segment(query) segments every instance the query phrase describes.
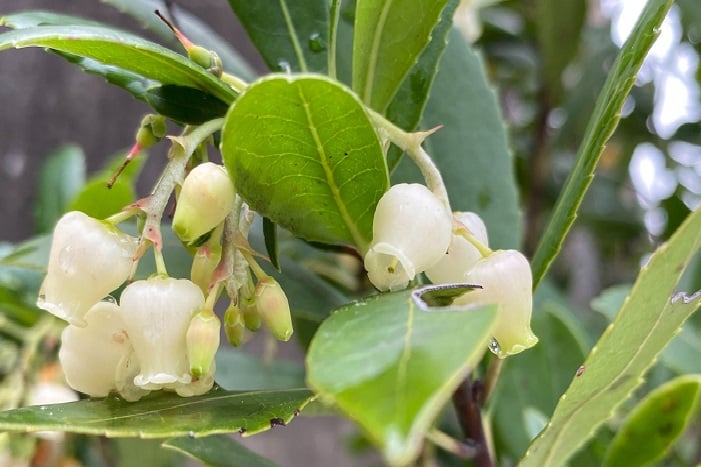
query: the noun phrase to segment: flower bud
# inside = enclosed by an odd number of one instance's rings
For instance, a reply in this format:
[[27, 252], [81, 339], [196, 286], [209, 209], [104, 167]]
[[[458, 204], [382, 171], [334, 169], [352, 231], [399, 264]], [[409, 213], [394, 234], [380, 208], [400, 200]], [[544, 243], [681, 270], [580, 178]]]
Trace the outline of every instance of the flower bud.
[[215, 354], [218, 349], [220, 341], [220, 333], [221, 323], [217, 316], [210, 310], [203, 311], [196, 314], [191, 321], [186, 334], [186, 342], [191, 374], [199, 378], [208, 373], [214, 361]]
[[481, 285], [483, 289], [474, 289], [459, 297], [453, 303], [457, 305], [481, 305], [494, 304], [498, 305], [498, 315], [493, 332], [493, 336], [498, 345], [491, 349], [501, 358], [519, 353], [535, 345], [539, 340], [533, 333], [530, 326], [532, 307], [532, 277], [529, 264], [524, 255], [515, 250], [497, 250], [492, 254], [479, 260], [465, 276], [466, 282]]
[[450, 243], [452, 227], [451, 215], [443, 204], [425, 186], [418, 184], [399, 184], [391, 187], [382, 197], [378, 203], [373, 220], [373, 239], [369, 249], [365, 256], [364, 262], [370, 281], [381, 291], [403, 289], [418, 274], [435, 264], [446, 252]]
[[215, 269], [216, 269], [221, 259], [222, 247], [218, 242], [209, 242], [198, 248], [193, 258], [190, 277], [192, 281], [199, 286], [203, 293], [207, 293], [213, 278]]
[[165, 136], [167, 131], [165, 119], [162, 115], [156, 114], [147, 114], [142, 120], [135, 139], [140, 150], [147, 149], [149, 148], [159, 141]]
[[185, 179], [182, 186], [174, 215], [172, 227], [177, 236], [185, 243], [191, 243], [220, 224], [233, 208], [235, 196], [234, 187], [224, 167], [208, 162], [199, 165], [192, 170]]
[[[451, 242], [447, 252], [435, 265], [425, 271], [427, 277], [435, 284], [442, 284], [466, 282], [466, 274], [482, 257], [480, 251], [469, 241], [459, 234], [453, 234]], [[488, 248], [488, 239], [486, 226], [482, 220], [475, 212], [457, 212], [453, 214], [454, 220], [465, 228], [473, 237]]]
[[282, 341], [288, 341], [292, 335], [293, 330], [289, 305], [287, 298], [279, 283], [269, 276], [258, 281], [255, 291], [256, 303], [256, 307], [262, 320], [276, 338]]
[[118, 390], [128, 400], [137, 400], [149, 392], [134, 387], [133, 381], [134, 371], [130, 371], [136, 363], [129, 360], [133, 350], [125, 329], [119, 306], [115, 302], [103, 301], [94, 305], [85, 315], [86, 327], [70, 325], [62, 331], [59, 358], [68, 384], [74, 389], [93, 397], [104, 397], [114, 390]]
[[151, 279], [133, 282], [124, 291], [121, 296], [121, 305], [124, 324], [141, 366], [140, 373], [133, 379], [136, 385], [145, 389], [176, 389], [191, 382], [186, 335], [192, 318], [204, 304], [204, 297], [200, 289], [193, 282], [183, 279], [179, 280], [172, 278], [155, 277]]
[[129, 277], [138, 245], [138, 240], [120, 231], [116, 227], [89, 217], [81, 212], [74, 211], [66, 214], [59, 220], [54, 230], [46, 277], [41, 286], [37, 306], [77, 326], [86, 326], [84, 316], [91, 307], [122, 284]]
[[232, 302], [225, 312], [224, 317], [224, 327], [227, 338], [230, 344], [236, 347], [240, 346], [243, 342], [246, 328], [243, 315], [238, 306]]

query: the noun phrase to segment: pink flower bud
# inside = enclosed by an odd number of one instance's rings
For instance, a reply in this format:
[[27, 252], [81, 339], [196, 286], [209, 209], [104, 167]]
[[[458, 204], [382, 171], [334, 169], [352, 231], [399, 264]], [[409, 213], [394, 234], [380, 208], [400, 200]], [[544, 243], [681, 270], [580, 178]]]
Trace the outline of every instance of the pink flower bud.
[[120, 231], [116, 227], [89, 217], [81, 212], [74, 211], [66, 214], [59, 220], [54, 230], [46, 277], [41, 286], [37, 306], [77, 326], [86, 326], [84, 316], [91, 307], [122, 284], [129, 276], [138, 245], [138, 240]]
[[234, 187], [225, 169], [217, 164], [207, 162], [199, 165], [193, 169], [184, 180], [177, 203], [172, 226], [173, 230], [182, 241], [188, 243], [192, 242], [222, 223], [227, 215], [233, 208], [235, 197]]
[[465, 277], [466, 282], [481, 285], [483, 289], [474, 289], [457, 298], [453, 303], [459, 305], [481, 305], [494, 304], [498, 305], [498, 315], [493, 334], [498, 346], [494, 346], [493, 351], [501, 358], [519, 353], [535, 345], [539, 340], [533, 333], [530, 326], [532, 307], [532, 277], [529, 264], [524, 255], [515, 250], [497, 250], [492, 254], [479, 260]]
[[415, 276], [436, 263], [446, 252], [451, 241], [452, 221], [451, 216], [447, 209], [428, 188], [420, 184], [399, 184], [391, 187], [382, 197], [378, 203], [373, 220], [373, 239], [369, 249], [365, 256], [364, 263], [370, 280], [380, 291], [404, 289]]
[[[476, 247], [461, 235], [454, 234], [447, 252], [435, 265], [425, 271], [428, 278], [435, 284], [457, 283], [466, 282], [466, 276], [470, 269], [481, 259], [482, 255]], [[457, 212], [452, 215], [456, 221], [467, 229], [467, 231], [486, 247], [488, 247], [488, 239], [486, 226], [482, 220], [475, 212]]]
[[277, 339], [283, 341], [288, 341], [292, 335], [293, 330], [289, 305], [287, 298], [279, 283], [272, 278], [268, 276], [257, 283], [255, 291], [256, 303], [256, 308], [263, 322], [270, 330]]

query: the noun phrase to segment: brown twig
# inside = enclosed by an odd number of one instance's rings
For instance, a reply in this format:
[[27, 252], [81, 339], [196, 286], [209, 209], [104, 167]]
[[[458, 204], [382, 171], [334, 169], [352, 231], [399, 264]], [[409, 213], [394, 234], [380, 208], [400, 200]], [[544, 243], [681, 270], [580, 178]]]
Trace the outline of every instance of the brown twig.
[[482, 397], [483, 387], [479, 381], [473, 381], [469, 375], [461, 384], [453, 394], [453, 402], [459, 423], [464, 435], [466, 444], [474, 448], [474, 453], [473, 462], [476, 467], [493, 467], [494, 463], [491, 457], [482, 421], [481, 408], [479, 401]]

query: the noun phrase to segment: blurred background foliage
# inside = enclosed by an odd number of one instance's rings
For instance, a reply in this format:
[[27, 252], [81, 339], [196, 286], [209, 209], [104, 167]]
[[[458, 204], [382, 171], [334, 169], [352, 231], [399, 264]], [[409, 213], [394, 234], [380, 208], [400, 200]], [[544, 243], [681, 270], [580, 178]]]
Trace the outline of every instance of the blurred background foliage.
[[[508, 360], [501, 382], [499, 393], [519, 394], [519, 402], [501, 398], [489, 411], [503, 463], [518, 460], [535, 434], [542, 428], [577, 367], [618, 309], [646, 257], [673, 233], [689, 213], [701, 204], [701, 66], [701, 1], [677, 0], [624, 108], [620, 125], [605, 149], [594, 180], [562, 252], [537, 294], [533, 327], [543, 343], [552, 342]], [[149, 189], [163, 160], [157, 151], [145, 165], [135, 163], [120, 181], [110, 199], [96, 193], [123, 154], [119, 146], [128, 147], [140, 115], [147, 110], [124, 93], [109, 100], [115, 107], [91, 109], [91, 121], [70, 117], [81, 113], [94, 97], [46, 112], [41, 123], [0, 129], [0, 176], [3, 180], [1, 205], [20, 198], [9, 192], [21, 185], [24, 210], [2, 208], [0, 242], [0, 409], [30, 404], [31, 388], [57, 378], [53, 363], [60, 326], [36, 309], [35, 301], [47, 253], [46, 234], [64, 210], [80, 208], [98, 215], [115, 210]], [[645, 2], [634, 0], [463, 0], [455, 21], [483, 57], [490, 79], [496, 88], [514, 152], [525, 224], [523, 244], [526, 254], [531, 256], [571, 167], [595, 101], [617, 52]], [[701, 372], [701, 316], [696, 313], [664, 353], [641, 389], [626, 405], [630, 409], [652, 389], [676, 375]], [[181, 1], [172, 2], [186, 10], [193, 10], [240, 49], [258, 74], [266, 71], [240, 29], [224, 1]], [[327, 257], [312, 248], [293, 248], [290, 257], [308, 263], [325, 278], [318, 287], [340, 305], [353, 287], [354, 276], [340, 277]], [[128, 465], [129, 441], [106, 444], [72, 437], [73, 450], [86, 465], [101, 465], [109, 456], [121, 465]], [[71, 92], [65, 79], [56, 81], [41, 76], [8, 94], [6, 84], [2, 100], [15, 99], [16, 108], [6, 104], [4, 120], [20, 120], [26, 105], [16, 99], [35, 92], [50, 96]], [[693, 465], [701, 461], [701, 417], [697, 416], [663, 465]], [[615, 417], [581, 453], [572, 465], [597, 465], [623, 417]], [[75, 131], [63, 131], [63, 141], [38, 137], [45, 145], [19, 150], [16, 141], [32, 141], [34, 131], [65, 115], [68, 121], [80, 122]], [[112, 12], [110, 6], [88, 1], [85, 16], [101, 15], [103, 20], [144, 33], [137, 22]], [[293, 365], [259, 380], [266, 387], [299, 386], [301, 367]], [[30, 7], [75, 13], [78, 7], [55, 2], [0, 2], [3, 14]], [[679, 288], [692, 293], [701, 288], [701, 257], [697, 253]], [[18, 79], [8, 67], [21, 51], [8, 58], [0, 54], [0, 82]], [[257, 366], [238, 355], [222, 367], [228, 372], [244, 366], [253, 375]], [[294, 465], [288, 456], [261, 443], [254, 446], [284, 465]], [[297, 315], [299, 330], [311, 322], [311, 330], [325, 314]], [[284, 284], [289, 293], [314, 303], [302, 287]], [[352, 434], [351, 450], [358, 452], [368, 449], [361, 436]], [[99, 78], [87, 77], [96, 92], [109, 88]], [[43, 58], [50, 68], [70, 68], [53, 57]], [[325, 465], [319, 454], [307, 453], [312, 464]], [[144, 452], [159, 449], [157, 443], [139, 443]], [[352, 456], [337, 465], [364, 464]], [[163, 466], [179, 462], [172, 456], [160, 458]], [[456, 431], [454, 420], [446, 416], [447, 431]], [[42, 453], [30, 440], [26, 452]], [[307, 343], [311, 331], [298, 333]], [[24, 446], [14, 440], [11, 447]]]

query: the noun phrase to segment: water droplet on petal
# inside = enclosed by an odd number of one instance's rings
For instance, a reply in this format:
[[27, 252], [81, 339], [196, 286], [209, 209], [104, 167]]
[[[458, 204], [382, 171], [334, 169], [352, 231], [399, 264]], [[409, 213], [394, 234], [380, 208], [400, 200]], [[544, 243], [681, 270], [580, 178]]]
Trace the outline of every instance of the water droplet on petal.
[[116, 298], [115, 298], [110, 295], [108, 295], [100, 301], [114, 304], [117, 304], [117, 302]]
[[324, 41], [319, 33], [313, 33], [309, 38], [308, 43], [309, 49], [314, 52], [323, 52], [326, 48]]
[[488, 345], [489, 350], [493, 353], [498, 355], [501, 351], [501, 348], [497, 340], [493, 338], [492, 337]]

